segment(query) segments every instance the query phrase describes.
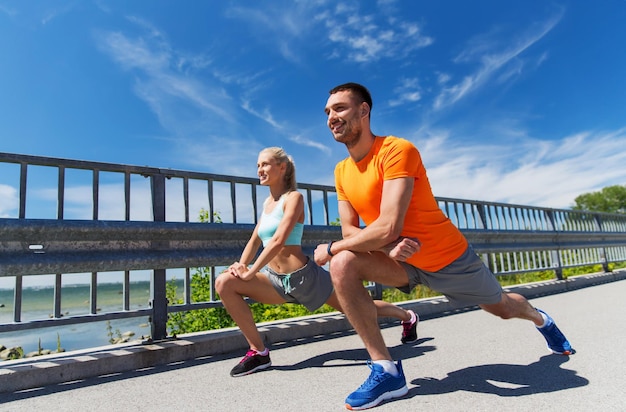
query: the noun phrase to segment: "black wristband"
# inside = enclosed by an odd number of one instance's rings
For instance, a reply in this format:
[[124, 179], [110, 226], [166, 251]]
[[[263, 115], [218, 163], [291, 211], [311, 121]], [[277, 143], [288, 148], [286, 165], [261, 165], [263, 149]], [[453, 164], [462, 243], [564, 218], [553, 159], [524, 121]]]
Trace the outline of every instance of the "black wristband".
[[334, 242], [335, 241], [330, 241], [328, 244], [327, 250], [327, 254], [332, 257], [335, 255], [331, 252], [331, 247]]

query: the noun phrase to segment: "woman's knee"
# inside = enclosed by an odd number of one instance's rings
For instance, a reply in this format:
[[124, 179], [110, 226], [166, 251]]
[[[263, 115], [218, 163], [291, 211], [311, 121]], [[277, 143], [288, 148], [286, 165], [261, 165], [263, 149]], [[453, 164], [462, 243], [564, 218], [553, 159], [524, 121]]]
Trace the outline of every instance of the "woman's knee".
[[227, 273], [224, 273], [216, 277], [215, 282], [215, 289], [217, 293], [222, 294], [230, 288], [230, 286], [229, 286], [234, 278]]

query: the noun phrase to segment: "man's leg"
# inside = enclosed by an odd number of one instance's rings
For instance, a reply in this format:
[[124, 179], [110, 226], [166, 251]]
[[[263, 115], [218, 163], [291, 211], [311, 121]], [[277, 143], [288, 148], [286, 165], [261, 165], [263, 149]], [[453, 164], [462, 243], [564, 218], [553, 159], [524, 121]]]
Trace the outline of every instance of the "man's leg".
[[337, 297], [342, 309], [349, 321], [361, 338], [372, 360], [391, 360], [390, 354], [386, 346], [378, 324], [376, 306], [363, 284], [364, 281], [372, 281], [391, 286], [404, 286], [409, 283], [405, 269], [399, 264], [381, 253], [357, 253], [345, 251], [334, 256], [330, 263], [330, 270]]
[[484, 304], [478, 305], [483, 309], [488, 312], [503, 319], [519, 318], [532, 321], [537, 326], [541, 326], [543, 323], [543, 319], [541, 315], [528, 301], [525, 297], [519, 294], [503, 292], [500, 302], [493, 304]]
[[361, 338], [372, 360], [368, 365], [371, 370], [370, 375], [363, 384], [346, 398], [346, 407], [351, 410], [357, 410], [368, 409], [377, 405], [384, 400], [395, 398], [405, 395], [408, 391], [401, 361], [394, 364], [382, 336], [378, 323], [376, 305], [363, 285], [363, 281], [373, 281], [392, 286], [402, 286], [408, 284], [408, 278], [404, 268], [381, 253], [370, 253], [366, 254], [343, 251], [333, 257], [330, 263], [330, 271], [334, 284], [337, 297], [346, 316]]
[[[418, 340], [417, 330], [417, 326], [419, 322], [419, 315], [412, 310], [406, 310], [389, 302], [374, 299], [373, 301], [376, 307], [378, 318], [396, 318], [401, 321], [402, 330], [401, 343], [412, 343]], [[326, 304], [343, 313], [343, 310], [340, 305], [335, 290], [333, 292], [326, 302]]]
[[499, 303], [486, 305], [480, 305], [481, 308], [503, 319], [517, 318], [529, 320], [533, 322], [538, 330], [544, 337], [550, 350], [555, 354], [568, 355], [575, 353], [567, 339], [557, 326], [552, 318], [544, 312], [534, 308], [523, 295], [512, 293], [503, 293]]

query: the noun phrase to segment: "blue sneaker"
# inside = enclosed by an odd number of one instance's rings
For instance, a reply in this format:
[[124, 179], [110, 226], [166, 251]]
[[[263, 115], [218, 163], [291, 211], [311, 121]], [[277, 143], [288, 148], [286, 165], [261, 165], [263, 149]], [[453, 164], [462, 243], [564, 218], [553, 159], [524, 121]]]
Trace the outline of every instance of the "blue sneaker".
[[538, 331], [542, 334], [547, 342], [548, 347], [554, 354], [569, 355], [573, 353], [573, 350], [569, 342], [556, 325], [553, 319], [543, 311], [539, 309], [535, 309], [539, 312], [543, 314], [547, 317], [547, 322], [545, 326], [541, 328], [537, 327]]
[[408, 389], [406, 385], [406, 381], [400, 360], [396, 363], [399, 374], [397, 377], [385, 372], [382, 366], [368, 361], [368, 366], [371, 370], [370, 376], [360, 387], [346, 398], [346, 408], [350, 410], [362, 410], [371, 408], [386, 400], [402, 396], [408, 393]]

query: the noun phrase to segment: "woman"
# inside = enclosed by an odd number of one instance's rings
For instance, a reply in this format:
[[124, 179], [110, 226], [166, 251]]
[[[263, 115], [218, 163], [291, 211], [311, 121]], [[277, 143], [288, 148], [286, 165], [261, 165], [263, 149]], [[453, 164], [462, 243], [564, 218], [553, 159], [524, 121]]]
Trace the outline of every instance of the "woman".
[[[263, 212], [238, 262], [233, 263], [216, 281], [216, 287], [224, 306], [237, 324], [251, 347], [244, 357], [230, 372], [233, 377], [246, 375], [271, 366], [269, 353], [255, 324], [250, 307], [243, 297], [248, 296], [255, 301], [268, 304], [299, 303], [312, 312], [326, 303], [340, 311], [342, 311], [333, 289], [330, 274], [305, 255], [301, 247], [304, 217], [304, 203], [302, 194], [296, 190], [295, 166], [292, 159], [280, 147], [270, 147], [259, 152], [257, 167], [260, 184], [269, 187], [270, 193], [263, 206]], [[413, 311], [408, 311], [386, 302], [376, 300], [378, 317], [394, 317], [400, 319], [403, 325], [402, 342], [407, 343], [417, 340], [416, 327], [419, 319]], [[254, 259], [262, 243], [263, 251]]]

